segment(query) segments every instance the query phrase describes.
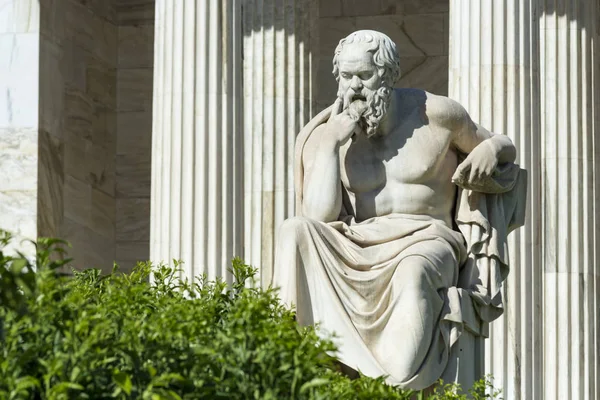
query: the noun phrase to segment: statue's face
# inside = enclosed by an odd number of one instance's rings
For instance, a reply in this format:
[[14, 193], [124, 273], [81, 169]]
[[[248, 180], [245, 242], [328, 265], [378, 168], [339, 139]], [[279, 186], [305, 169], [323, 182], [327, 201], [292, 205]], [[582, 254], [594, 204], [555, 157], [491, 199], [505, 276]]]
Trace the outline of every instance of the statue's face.
[[368, 95], [377, 91], [381, 86], [381, 78], [379, 75], [379, 68], [373, 63], [373, 56], [369, 49], [369, 44], [363, 43], [354, 43], [345, 45], [338, 58], [339, 76], [338, 96], [344, 99], [344, 109], [348, 107], [353, 101], [358, 100], [365, 101]]

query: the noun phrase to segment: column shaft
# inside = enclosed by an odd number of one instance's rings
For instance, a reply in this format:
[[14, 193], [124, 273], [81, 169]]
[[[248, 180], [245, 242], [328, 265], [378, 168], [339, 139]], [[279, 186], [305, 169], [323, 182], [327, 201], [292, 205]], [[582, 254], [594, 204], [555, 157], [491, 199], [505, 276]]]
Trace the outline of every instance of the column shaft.
[[184, 276], [191, 277], [206, 273], [210, 279], [219, 276], [230, 278], [228, 270], [232, 256], [242, 255], [242, 189], [241, 168], [242, 164], [241, 125], [241, 8], [238, 0], [207, 0], [198, 2], [190, 0], [157, 0], [156, 5], [152, 177], [151, 242], [151, 259], [156, 262], [160, 261], [183, 260]]
[[294, 215], [294, 196], [293, 163], [295, 136], [313, 114], [314, 49], [316, 41], [317, 0], [249, 0], [244, 3], [244, 82], [245, 228], [244, 248], [246, 261], [261, 269], [261, 280], [263, 285], [268, 285], [271, 281], [276, 233], [278, 226], [287, 218]]
[[597, 195], [599, 150], [596, 143], [598, 127], [593, 125], [598, 116], [598, 62], [593, 46], [596, 45], [599, 14], [596, 1], [558, 0], [550, 2], [540, 2], [540, 29], [541, 129], [544, 138], [542, 142], [542, 229], [544, 268], [544, 365], [545, 399], [590, 399], [599, 397], [598, 378], [599, 349], [598, 302], [600, 295], [598, 284], [598, 240], [599, 204]]
[[449, 96], [464, 105], [474, 121], [496, 133], [509, 135], [518, 150], [518, 162], [528, 173], [527, 219], [524, 227], [514, 232], [510, 238], [510, 275], [504, 286], [505, 314], [490, 326], [490, 338], [484, 341], [485, 373], [493, 374], [495, 385], [501, 386], [505, 398], [541, 399], [543, 369], [542, 354], [538, 349], [542, 341], [542, 265], [540, 239], [541, 215], [539, 204], [541, 193], [541, 168], [539, 112], [538, 51], [538, 21], [535, 0], [450, 0], [450, 67]]

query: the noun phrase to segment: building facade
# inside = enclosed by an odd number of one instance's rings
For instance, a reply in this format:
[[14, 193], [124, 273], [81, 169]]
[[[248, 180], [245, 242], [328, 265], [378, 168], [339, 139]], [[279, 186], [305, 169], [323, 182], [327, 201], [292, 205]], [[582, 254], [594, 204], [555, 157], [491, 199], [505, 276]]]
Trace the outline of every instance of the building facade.
[[511, 236], [511, 273], [505, 286], [507, 305], [503, 318], [493, 323], [483, 362], [508, 399], [600, 399], [600, 273], [599, 268], [600, 162], [600, 2], [596, 0], [110, 0], [0, 0], [0, 226], [22, 237], [57, 236], [71, 241], [74, 266], [111, 269], [114, 259], [126, 270], [138, 260], [182, 260], [185, 275], [228, 276], [229, 259], [237, 255], [260, 269], [260, 281], [267, 286], [272, 274], [274, 241], [279, 223], [293, 214], [293, 149], [295, 136], [309, 118], [333, 102], [337, 90], [330, 61], [339, 39], [358, 29], [377, 29], [389, 35], [398, 46], [403, 74], [398, 86], [419, 88], [452, 97], [465, 106], [474, 120], [496, 132], [509, 135], [519, 149], [518, 162], [529, 172], [528, 224]]

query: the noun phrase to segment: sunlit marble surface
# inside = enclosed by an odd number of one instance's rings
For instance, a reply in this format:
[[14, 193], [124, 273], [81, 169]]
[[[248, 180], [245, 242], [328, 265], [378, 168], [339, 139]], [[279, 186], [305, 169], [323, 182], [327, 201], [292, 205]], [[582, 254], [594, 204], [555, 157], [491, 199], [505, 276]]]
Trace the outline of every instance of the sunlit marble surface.
[[24, 244], [22, 238], [36, 238], [37, 219], [38, 117], [39, 19], [39, 5], [37, 0], [7, 0], [0, 2], [0, 60], [0, 228], [13, 232], [17, 239], [14, 246], [31, 254], [33, 248]]

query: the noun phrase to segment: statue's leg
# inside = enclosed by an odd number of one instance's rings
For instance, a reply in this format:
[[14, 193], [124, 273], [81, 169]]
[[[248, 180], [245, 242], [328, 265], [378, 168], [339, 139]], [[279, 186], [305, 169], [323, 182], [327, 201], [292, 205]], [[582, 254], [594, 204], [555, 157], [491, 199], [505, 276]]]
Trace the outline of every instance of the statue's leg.
[[381, 343], [399, 343], [387, 357], [384, 354], [385, 349], [380, 347], [378, 353], [383, 358], [382, 363], [392, 367], [392, 375], [399, 380], [408, 380], [418, 372], [428, 374], [425, 370], [431, 368], [431, 373], [439, 375], [445, 366], [436, 364], [440, 358], [441, 352], [445, 352], [445, 344], [441, 338], [439, 330], [440, 317], [445, 303], [444, 291], [451, 283], [455, 273], [456, 263], [454, 254], [450, 246], [434, 241], [427, 241], [414, 245], [409, 251], [413, 254], [401, 259], [392, 278], [392, 292], [390, 298], [394, 303], [390, 317], [384, 329], [379, 334]]
[[279, 296], [284, 304], [296, 307], [298, 322], [304, 325], [313, 323], [311, 303], [304, 264], [305, 258], [310, 256], [307, 251], [314, 234], [312, 226], [321, 222], [302, 217], [293, 217], [284, 221], [280, 228], [276, 245], [273, 286], [280, 288]]

